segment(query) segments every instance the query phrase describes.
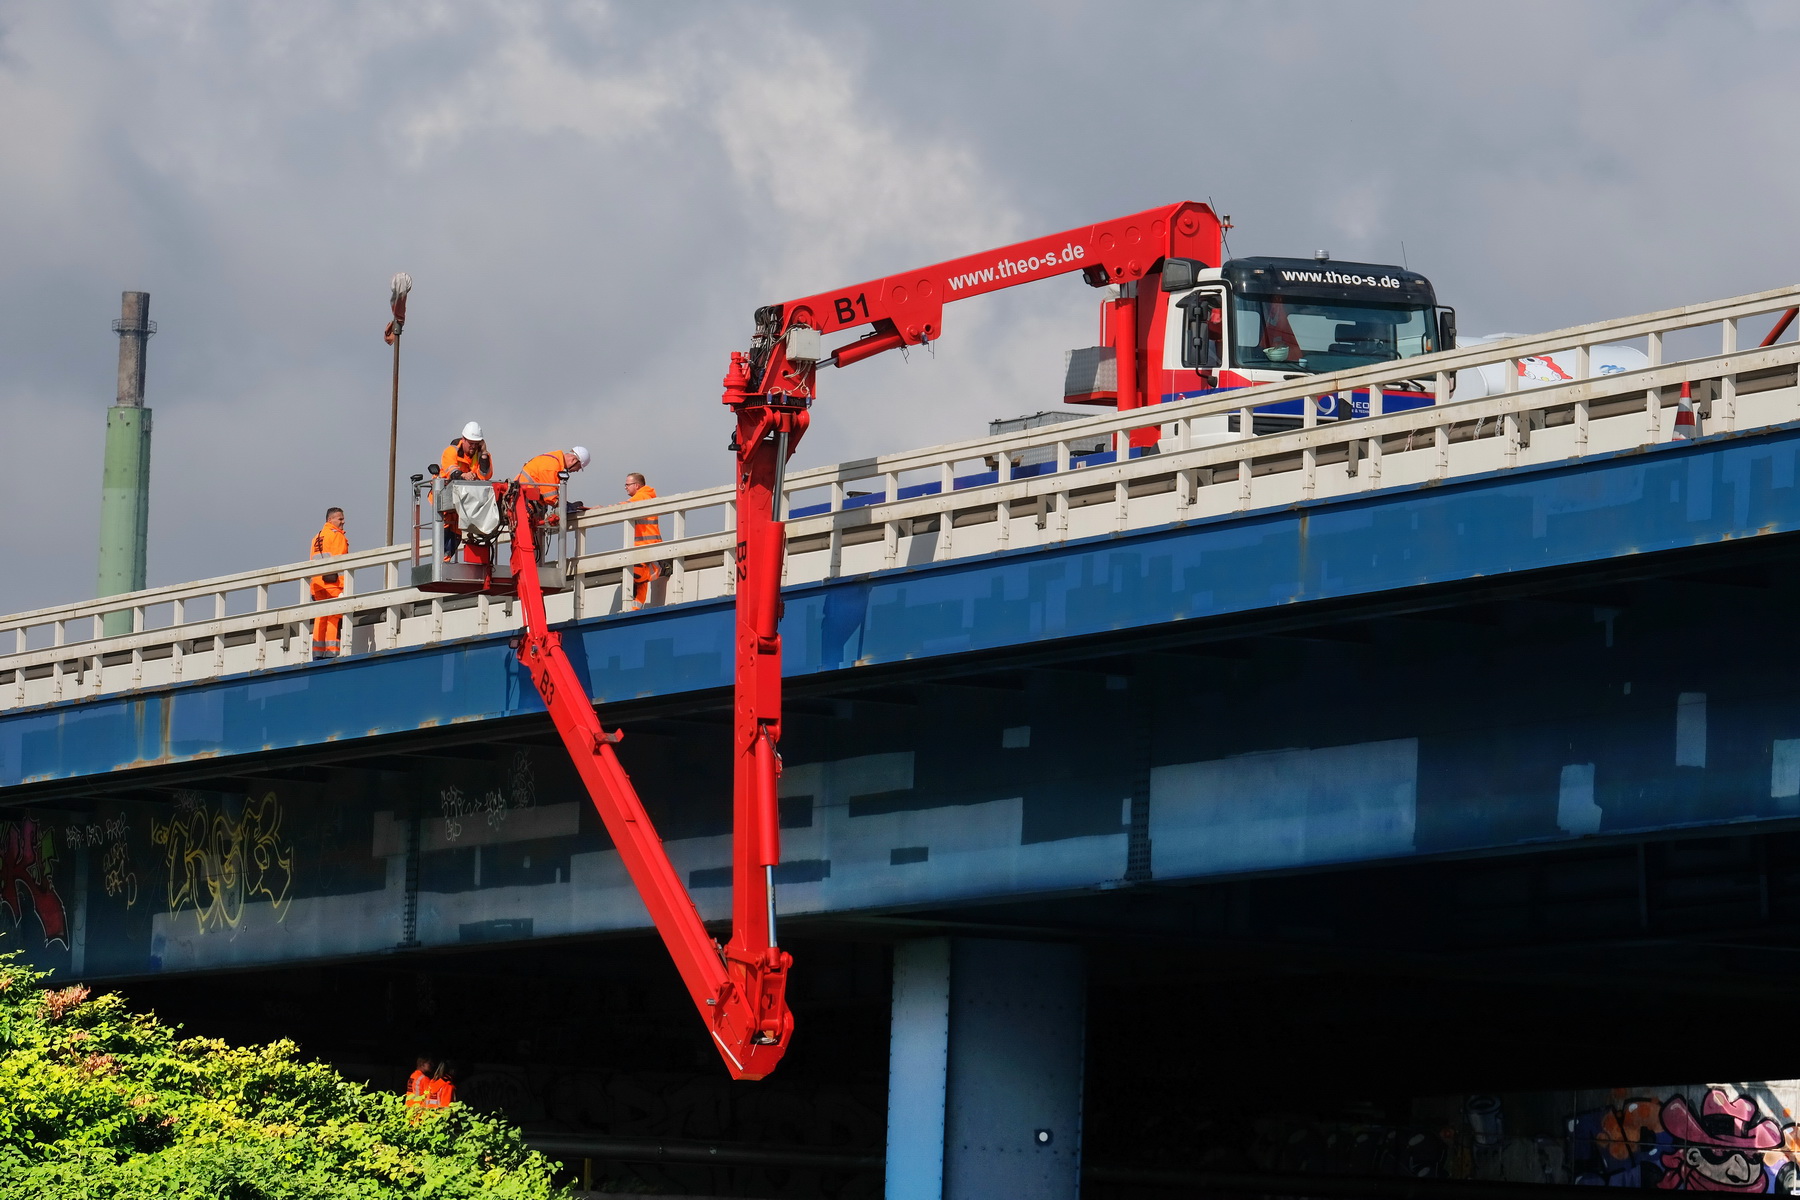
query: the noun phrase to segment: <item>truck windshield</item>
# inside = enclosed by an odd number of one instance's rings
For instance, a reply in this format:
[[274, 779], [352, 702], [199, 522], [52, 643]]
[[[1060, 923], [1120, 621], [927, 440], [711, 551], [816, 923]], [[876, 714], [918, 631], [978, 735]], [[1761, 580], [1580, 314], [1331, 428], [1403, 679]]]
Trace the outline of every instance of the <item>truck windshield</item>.
[[1427, 307], [1369, 304], [1288, 297], [1234, 294], [1234, 365], [1247, 368], [1312, 373], [1329, 372], [1428, 353], [1434, 349], [1433, 310]]

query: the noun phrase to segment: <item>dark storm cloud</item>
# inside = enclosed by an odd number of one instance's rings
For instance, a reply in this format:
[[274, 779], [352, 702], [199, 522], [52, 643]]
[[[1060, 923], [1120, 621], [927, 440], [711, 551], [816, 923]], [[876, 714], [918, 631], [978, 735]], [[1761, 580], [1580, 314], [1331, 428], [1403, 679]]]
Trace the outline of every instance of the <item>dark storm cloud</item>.
[[[156, 414], [151, 560], [153, 584], [297, 558], [326, 503], [350, 508], [354, 545], [379, 541], [385, 458], [385, 280], [399, 268], [418, 280], [405, 347], [403, 462], [421, 463], [469, 416], [487, 424], [503, 463], [577, 440], [598, 452], [580, 493], [607, 500], [624, 470], [644, 469], [664, 492], [726, 478], [718, 380], [757, 303], [1181, 198], [1213, 198], [1237, 220], [1233, 250], [1397, 260], [1430, 273], [1469, 331], [1538, 329], [1782, 284], [1795, 277], [1794, 9], [1740, 4], [915, 4], [899, 6], [140, 3], [0, 7], [0, 406], [14, 465], [5, 475], [2, 610], [80, 598], [92, 589], [101, 446], [119, 290], [147, 288], [163, 331], [151, 345], [148, 395]], [[830, 374], [806, 462], [975, 436], [988, 420], [1053, 402], [1064, 348], [1092, 340], [1093, 295], [1065, 281], [954, 307], [937, 350]]]

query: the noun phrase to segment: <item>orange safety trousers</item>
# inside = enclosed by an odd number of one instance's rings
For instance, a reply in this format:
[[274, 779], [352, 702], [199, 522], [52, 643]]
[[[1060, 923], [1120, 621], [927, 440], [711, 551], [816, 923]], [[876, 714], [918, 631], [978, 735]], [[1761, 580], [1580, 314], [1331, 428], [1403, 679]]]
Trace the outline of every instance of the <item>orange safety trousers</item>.
[[[315, 656], [339, 654], [341, 648], [340, 632], [343, 617], [338, 613], [313, 619], [313, 652]], [[315, 577], [311, 581], [311, 599], [315, 601], [335, 598], [342, 595], [344, 589], [341, 581], [331, 584], [325, 583], [322, 578]]]
[[[337, 655], [341, 649], [340, 635], [342, 615], [334, 614], [313, 619], [313, 655], [317, 657]], [[309, 558], [315, 559], [346, 554], [349, 548], [346, 536], [334, 526], [327, 524], [313, 540]], [[341, 572], [310, 577], [310, 597], [315, 601], [337, 598], [343, 594], [345, 586]]]

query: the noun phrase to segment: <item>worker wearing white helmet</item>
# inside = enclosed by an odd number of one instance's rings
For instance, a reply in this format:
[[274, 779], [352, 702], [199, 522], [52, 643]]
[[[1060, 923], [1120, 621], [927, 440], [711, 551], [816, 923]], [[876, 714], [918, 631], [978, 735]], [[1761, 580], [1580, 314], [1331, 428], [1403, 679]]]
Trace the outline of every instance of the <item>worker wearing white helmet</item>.
[[462, 429], [461, 436], [447, 446], [441, 457], [439, 475], [445, 479], [491, 480], [493, 474], [491, 457], [486, 447], [482, 429], [476, 421], [470, 421]]
[[[450, 443], [442, 453], [436, 474], [443, 480], [490, 481], [493, 475], [492, 461], [479, 423], [470, 420], [463, 428], [460, 437]], [[462, 541], [458, 513], [453, 509], [445, 513], [443, 553], [446, 561], [451, 560]], [[485, 549], [470, 547], [467, 556], [470, 561], [485, 561]]]
[[566, 472], [576, 472], [586, 467], [591, 459], [587, 447], [575, 446], [566, 451], [551, 451], [529, 459], [517, 477], [517, 482], [528, 488], [527, 497], [549, 506], [555, 506], [559, 498], [560, 476]]

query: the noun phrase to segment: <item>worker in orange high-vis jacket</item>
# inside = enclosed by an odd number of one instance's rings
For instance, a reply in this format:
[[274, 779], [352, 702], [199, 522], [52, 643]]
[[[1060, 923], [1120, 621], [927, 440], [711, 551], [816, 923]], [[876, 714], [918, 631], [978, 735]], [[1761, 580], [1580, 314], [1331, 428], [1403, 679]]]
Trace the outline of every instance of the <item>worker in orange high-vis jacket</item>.
[[470, 421], [463, 428], [460, 437], [450, 443], [443, 452], [440, 462], [440, 478], [449, 479], [491, 480], [493, 475], [491, 456], [486, 447], [482, 429], [478, 422]]
[[433, 1081], [432, 1074], [434, 1064], [431, 1058], [422, 1055], [417, 1057], [415, 1070], [410, 1075], [404, 1098], [405, 1105], [410, 1108], [424, 1105], [427, 1101], [430, 1088]]
[[[470, 421], [463, 428], [459, 437], [448, 445], [441, 455], [438, 474], [442, 480], [461, 480], [490, 481], [493, 476], [491, 456], [486, 447], [483, 432], [478, 422]], [[445, 561], [451, 561], [462, 542], [458, 514], [453, 510], [444, 513], [444, 539], [443, 554]], [[487, 547], [469, 546], [465, 554], [466, 562], [487, 562]]]
[[565, 472], [574, 472], [585, 468], [591, 458], [586, 447], [576, 446], [566, 451], [553, 451], [538, 455], [527, 461], [515, 481], [526, 486], [526, 499], [548, 506], [557, 504], [560, 496], [560, 475]]
[[[633, 565], [634, 587], [633, 596], [624, 608], [629, 611], [641, 608], [648, 602], [652, 584], [664, 575], [664, 565], [659, 562], [646, 562]], [[633, 520], [634, 545], [640, 547], [661, 543], [663, 539], [660, 516], [650, 515]], [[634, 472], [627, 475], [624, 484], [629, 503], [637, 503], [655, 499], [658, 493], [648, 484], [643, 474]]]
[[[345, 514], [341, 507], [332, 507], [327, 510], [325, 523], [312, 541], [309, 560], [346, 555], [349, 549], [345, 528]], [[315, 660], [337, 656], [341, 652], [340, 635], [342, 616], [335, 614], [316, 618], [313, 622], [313, 643], [312, 656]], [[345, 587], [342, 573], [334, 571], [309, 578], [311, 599], [317, 601], [336, 598], [342, 595]]]
[[444, 1108], [454, 1101], [454, 1069], [448, 1060], [439, 1063], [429, 1084], [425, 1106], [433, 1108]]

